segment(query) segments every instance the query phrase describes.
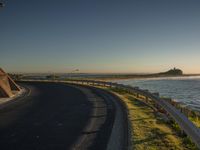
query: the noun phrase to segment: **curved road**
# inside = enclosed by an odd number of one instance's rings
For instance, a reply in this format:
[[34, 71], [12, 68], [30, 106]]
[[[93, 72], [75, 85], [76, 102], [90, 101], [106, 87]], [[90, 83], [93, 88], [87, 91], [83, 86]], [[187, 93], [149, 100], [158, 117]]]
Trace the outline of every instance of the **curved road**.
[[30, 91], [27, 96], [16, 101], [0, 110], [0, 149], [5, 150], [57, 150], [80, 149], [89, 149], [102, 150], [106, 149], [112, 129], [115, 118], [115, 106], [112, 101], [108, 100], [100, 96], [97, 89], [80, 87], [78, 86], [67, 86], [66, 84], [56, 83], [27, 82], [20, 84], [30, 89]]

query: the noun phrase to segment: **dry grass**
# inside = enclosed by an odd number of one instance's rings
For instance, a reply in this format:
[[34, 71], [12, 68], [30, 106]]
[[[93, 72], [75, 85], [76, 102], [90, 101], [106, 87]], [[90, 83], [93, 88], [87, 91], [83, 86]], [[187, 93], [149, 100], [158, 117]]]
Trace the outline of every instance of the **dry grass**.
[[192, 118], [194, 117], [189, 117], [190, 120], [199, 128], [200, 128], [200, 119]]
[[125, 102], [129, 111], [129, 117], [132, 129], [132, 133], [131, 131], [132, 137], [132, 148], [136, 150], [186, 150], [197, 149], [193, 147], [188, 147], [188, 145], [184, 143], [184, 138], [178, 135], [176, 131], [160, 117], [148, 106], [142, 102], [136, 99], [131, 95], [124, 92], [125, 93], [121, 92], [113, 92], [117, 95]]

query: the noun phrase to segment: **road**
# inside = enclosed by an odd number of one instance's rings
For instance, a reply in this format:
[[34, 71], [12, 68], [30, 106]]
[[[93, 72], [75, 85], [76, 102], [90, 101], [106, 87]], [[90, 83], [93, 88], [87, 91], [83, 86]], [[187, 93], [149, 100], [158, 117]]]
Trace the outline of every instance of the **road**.
[[112, 129], [115, 118], [115, 106], [112, 101], [109, 100], [100, 96], [103, 93], [98, 93], [98, 90], [76, 86], [67, 86], [66, 84], [56, 83], [26, 82], [28, 83], [21, 83], [21, 85], [29, 89], [30, 91], [27, 96], [16, 101], [4, 108], [0, 110], [0, 149], [5, 150], [57, 150], [80, 149], [89, 149], [102, 150], [106, 149]]

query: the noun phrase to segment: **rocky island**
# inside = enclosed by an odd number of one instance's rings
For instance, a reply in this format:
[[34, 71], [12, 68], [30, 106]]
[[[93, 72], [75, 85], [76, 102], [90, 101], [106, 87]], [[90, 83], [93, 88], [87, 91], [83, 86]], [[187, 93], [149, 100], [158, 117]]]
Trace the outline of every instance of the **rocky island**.
[[170, 75], [174, 76], [178, 76], [183, 75], [183, 71], [181, 69], [173, 68], [175, 69], [170, 69], [169, 71], [158, 73], [158, 75], [164, 75], [169, 76], [167, 75], [172, 76]]

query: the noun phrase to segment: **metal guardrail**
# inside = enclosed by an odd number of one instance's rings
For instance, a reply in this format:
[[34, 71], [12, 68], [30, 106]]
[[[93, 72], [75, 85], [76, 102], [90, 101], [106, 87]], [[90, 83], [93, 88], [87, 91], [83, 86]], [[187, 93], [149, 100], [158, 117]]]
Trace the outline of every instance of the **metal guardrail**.
[[82, 84], [95, 85], [100, 86], [113, 87], [125, 90], [132, 94], [136, 95], [137, 96], [142, 96], [146, 98], [146, 100], [150, 99], [165, 110], [176, 122], [180, 127], [191, 139], [196, 145], [199, 149], [200, 147], [200, 129], [196, 126], [179, 110], [167, 101], [160, 97], [159, 98], [159, 93], [151, 93], [147, 90], [142, 90], [137, 87], [133, 87], [126, 85], [116, 83], [100, 81], [82, 80], [72, 80], [68, 81], [65, 81], [65, 82]]
[[[149, 99], [157, 104], [159, 107], [164, 109], [176, 122], [180, 127], [191, 139], [196, 145], [199, 149], [200, 147], [200, 129], [196, 126], [178, 109], [171, 104], [163, 98], [159, 97], [159, 93], [151, 93], [147, 90], [143, 90], [138, 87], [133, 87], [126, 85], [110, 82], [99, 81], [89, 80], [70, 80], [64, 81], [54, 80], [53, 82], [72, 83], [86, 85], [92, 85], [118, 88], [119, 89], [125, 90], [134, 95], [137, 97], [143, 96], [148, 101]], [[43, 80], [41, 81], [45, 81], [49, 82], [49, 80]]]

